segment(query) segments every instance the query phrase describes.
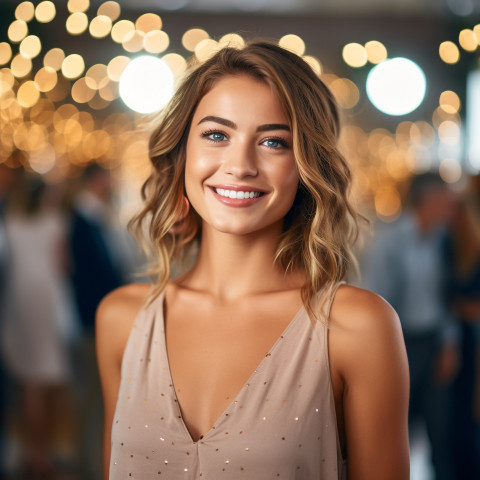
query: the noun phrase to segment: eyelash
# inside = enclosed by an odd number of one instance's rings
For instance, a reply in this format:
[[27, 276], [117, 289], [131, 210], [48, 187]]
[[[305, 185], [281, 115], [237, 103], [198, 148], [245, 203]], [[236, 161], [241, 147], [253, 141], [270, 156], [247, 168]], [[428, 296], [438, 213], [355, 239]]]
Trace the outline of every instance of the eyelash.
[[[201, 137], [212, 143], [218, 143], [223, 140], [213, 140], [212, 138], [208, 138], [213, 134], [219, 134], [225, 136], [223, 137], [228, 137], [226, 133], [216, 129], [211, 129], [213, 130], [208, 130], [202, 133]], [[268, 141], [273, 141], [278, 142], [279, 145], [284, 148], [290, 148], [289, 144], [284, 138], [273, 136], [274, 137], [269, 137], [262, 140], [261, 145]], [[277, 147], [266, 147], [275, 150], [280, 149]]]

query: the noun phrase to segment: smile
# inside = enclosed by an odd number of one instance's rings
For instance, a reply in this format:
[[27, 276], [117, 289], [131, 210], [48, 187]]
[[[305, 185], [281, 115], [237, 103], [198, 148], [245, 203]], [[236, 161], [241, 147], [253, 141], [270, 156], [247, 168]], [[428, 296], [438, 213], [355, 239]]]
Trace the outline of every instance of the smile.
[[240, 191], [230, 190], [218, 188], [213, 188], [214, 192], [223, 197], [234, 199], [242, 199], [257, 198], [263, 194], [262, 192], [254, 191]]

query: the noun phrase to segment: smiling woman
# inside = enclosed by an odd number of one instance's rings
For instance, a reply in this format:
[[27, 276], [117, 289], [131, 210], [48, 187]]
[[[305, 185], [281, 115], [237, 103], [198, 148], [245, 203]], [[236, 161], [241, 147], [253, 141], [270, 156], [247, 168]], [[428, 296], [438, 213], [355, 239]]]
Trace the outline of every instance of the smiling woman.
[[[332, 95], [302, 58], [269, 42], [253, 42], [240, 49], [226, 48], [192, 69], [163, 113], [150, 141], [151, 175], [142, 189], [145, 205], [131, 224], [140, 233], [147, 227], [156, 258], [156, 281], [151, 285], [131, 285], [115, 291], [104, 299], [97, 312], [97, 349], [105, 403], [105, 478], [229, 479], [296, 479], [405, 480], [409, 477], [407, 432], [408, 370], [398, 318], [389, 305], [374, 294], [342, 283], [349, 267], [355, 263], [350, 249], [357, 233], [357, 215], [348, 200], [351, 171], [337, 147], [339, 128], [337, 111]], [[185, 254], [196, 243], [199, 253], [193, 268], [171, 281], [171, 262]]]

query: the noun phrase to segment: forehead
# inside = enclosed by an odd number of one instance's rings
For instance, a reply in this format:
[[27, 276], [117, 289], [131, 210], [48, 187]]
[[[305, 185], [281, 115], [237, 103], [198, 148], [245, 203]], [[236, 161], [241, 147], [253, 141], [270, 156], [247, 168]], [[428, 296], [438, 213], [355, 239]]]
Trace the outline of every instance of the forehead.
[[244, 74], [238, 75], [230, 75], [220, 78], [206, 94], [201, 99], [194, 114], [194, 118], [215, 113], [217, 115], [234, 115], [240, 117], [246, 114], [255, 115], [259, 118], [270, 117], [277, 121], [281, 119], [286, 124], [286, 117], [277, 93], [267, 82]]

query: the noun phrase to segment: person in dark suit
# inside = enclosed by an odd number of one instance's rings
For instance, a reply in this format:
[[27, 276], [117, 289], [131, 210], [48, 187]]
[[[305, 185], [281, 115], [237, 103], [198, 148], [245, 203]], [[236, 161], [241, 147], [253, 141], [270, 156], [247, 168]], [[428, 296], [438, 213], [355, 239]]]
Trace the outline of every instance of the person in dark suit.
[[95, 313], [100, 300], [109, 292], [123, 284], [123, 275], [114, 240], [111, 211], [110, 207], [112, 194], [110, 173], [96, 164], [92, 164], [85, 170], [82, 187], [74, 202], [71, 217], [70, 242], [70, 255], [72, 264], [71, 283], [81, 323], [83, 327], [83, 336], [78, 355], [78, 372], [81, 409], [81, 426], [79, 452], [79, 460], [84, 478], [95, 479], [101, 476], [101, 438], [102, 410], [101, 391], [96, 362], [94, 337], [95, 327]]

